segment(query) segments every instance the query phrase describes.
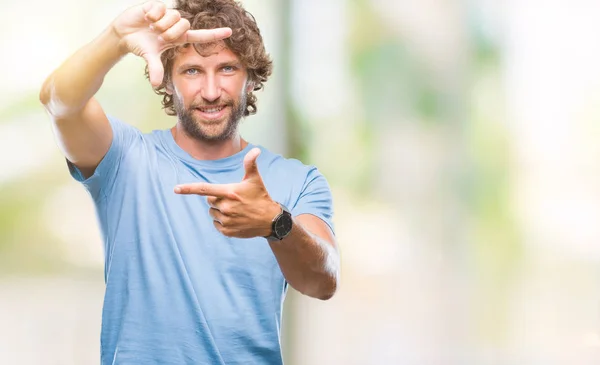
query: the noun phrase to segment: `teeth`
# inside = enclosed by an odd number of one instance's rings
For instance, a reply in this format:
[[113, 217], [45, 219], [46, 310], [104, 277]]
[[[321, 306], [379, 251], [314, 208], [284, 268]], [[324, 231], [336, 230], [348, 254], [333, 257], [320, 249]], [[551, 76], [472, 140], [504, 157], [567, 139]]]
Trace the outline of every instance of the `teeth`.
[[215, 113], [220, 111], [224, 108], [222, 107], [219, 107], [215, 108], [200, 108], [200, 110], [206, 113]]

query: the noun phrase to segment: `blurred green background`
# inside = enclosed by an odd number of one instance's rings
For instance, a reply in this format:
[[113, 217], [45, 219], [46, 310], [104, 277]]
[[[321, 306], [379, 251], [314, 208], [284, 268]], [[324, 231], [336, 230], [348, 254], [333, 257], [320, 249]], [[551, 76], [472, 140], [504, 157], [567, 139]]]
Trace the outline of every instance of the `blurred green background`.
[[[337, 296], [325, 303], [290, 292], [286, 301], [283, 344], [287, 364], [436, 364], [596, 364], [600, 362], [600, 270], [600, 41], [600, 2], [593, 0], [540, 2], [531, 0], [512, 1], [300, 0], [244, 0], [244, 6], [255, 15], [275, 64], [274, 74], [259, 95], [258, 114], [243, 121], [242, 134], [252, 142], [319, 167], [332, 185], [335, 202], [335, 224], [342, 255], [342, 284]], [[0, 343], [0, 364], [95, 364], [99, 362], [100, 312], [103, 294], [101, 242], [91, 201], [81, 186], [71, 179], [52, 135], [50, 123], [38, 101], [39, 88], [46, 76], [74, 51], [92, 39], [126, 7], [138, 3], [130, 0], [68, 0], [13, 2], [2, 0], [0, 14]], [[172, 127], [176, 120], [162, 113], [159, 100], [143, 76], [143, 60], [128, 56], [110, 72], [98, 96], [106, 111], [147, 131]]]

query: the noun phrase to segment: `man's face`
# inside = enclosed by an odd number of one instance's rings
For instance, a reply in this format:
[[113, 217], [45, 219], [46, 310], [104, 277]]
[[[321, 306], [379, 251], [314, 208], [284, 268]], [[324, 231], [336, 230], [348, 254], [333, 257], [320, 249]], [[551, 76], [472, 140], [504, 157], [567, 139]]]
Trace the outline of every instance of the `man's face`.
[[235, 135], [237, 128], [246, 108], [247, 92], [249, 91], [247, 71], [235, 54], [225, 46], [223, 42], [219, 42], [204, 47], [202, 54], [198, 54], [192, 46], [181, 48], [174, 61], [172, 73], [172, 91], [175, 110], [184, 130], [190, 137], [206, 142], [227, 140]]

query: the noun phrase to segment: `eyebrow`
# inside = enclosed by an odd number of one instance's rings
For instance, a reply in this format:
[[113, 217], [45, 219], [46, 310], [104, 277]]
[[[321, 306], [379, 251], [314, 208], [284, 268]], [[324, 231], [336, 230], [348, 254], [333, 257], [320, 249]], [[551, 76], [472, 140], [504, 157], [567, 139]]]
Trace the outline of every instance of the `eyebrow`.
[[[198, 69], [202, 69], [204, 68], [200, 65], [195, 63], [187, 63], [183, 64], [177, 68], [178, 72], [181, 72], [185, 70], [194, 68]], [[241, 68], [241, 62], [234, 60], [230, 60], [232, 61], [228, 61], [222, 62], [217, 65], [217, 69], [228, 66]]]

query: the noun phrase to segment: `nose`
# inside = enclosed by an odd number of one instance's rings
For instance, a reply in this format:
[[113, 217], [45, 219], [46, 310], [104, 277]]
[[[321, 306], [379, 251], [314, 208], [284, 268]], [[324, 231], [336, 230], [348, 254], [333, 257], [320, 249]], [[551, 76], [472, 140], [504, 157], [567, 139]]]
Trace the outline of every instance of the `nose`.
[[202, 98], [209, 102], [212, 102], [218, 99], [221, 95], [221, 89], [217, 79], [214, 75], [207, 74], [204, 80], [204, 84], [201, 90], [201, 94]]

